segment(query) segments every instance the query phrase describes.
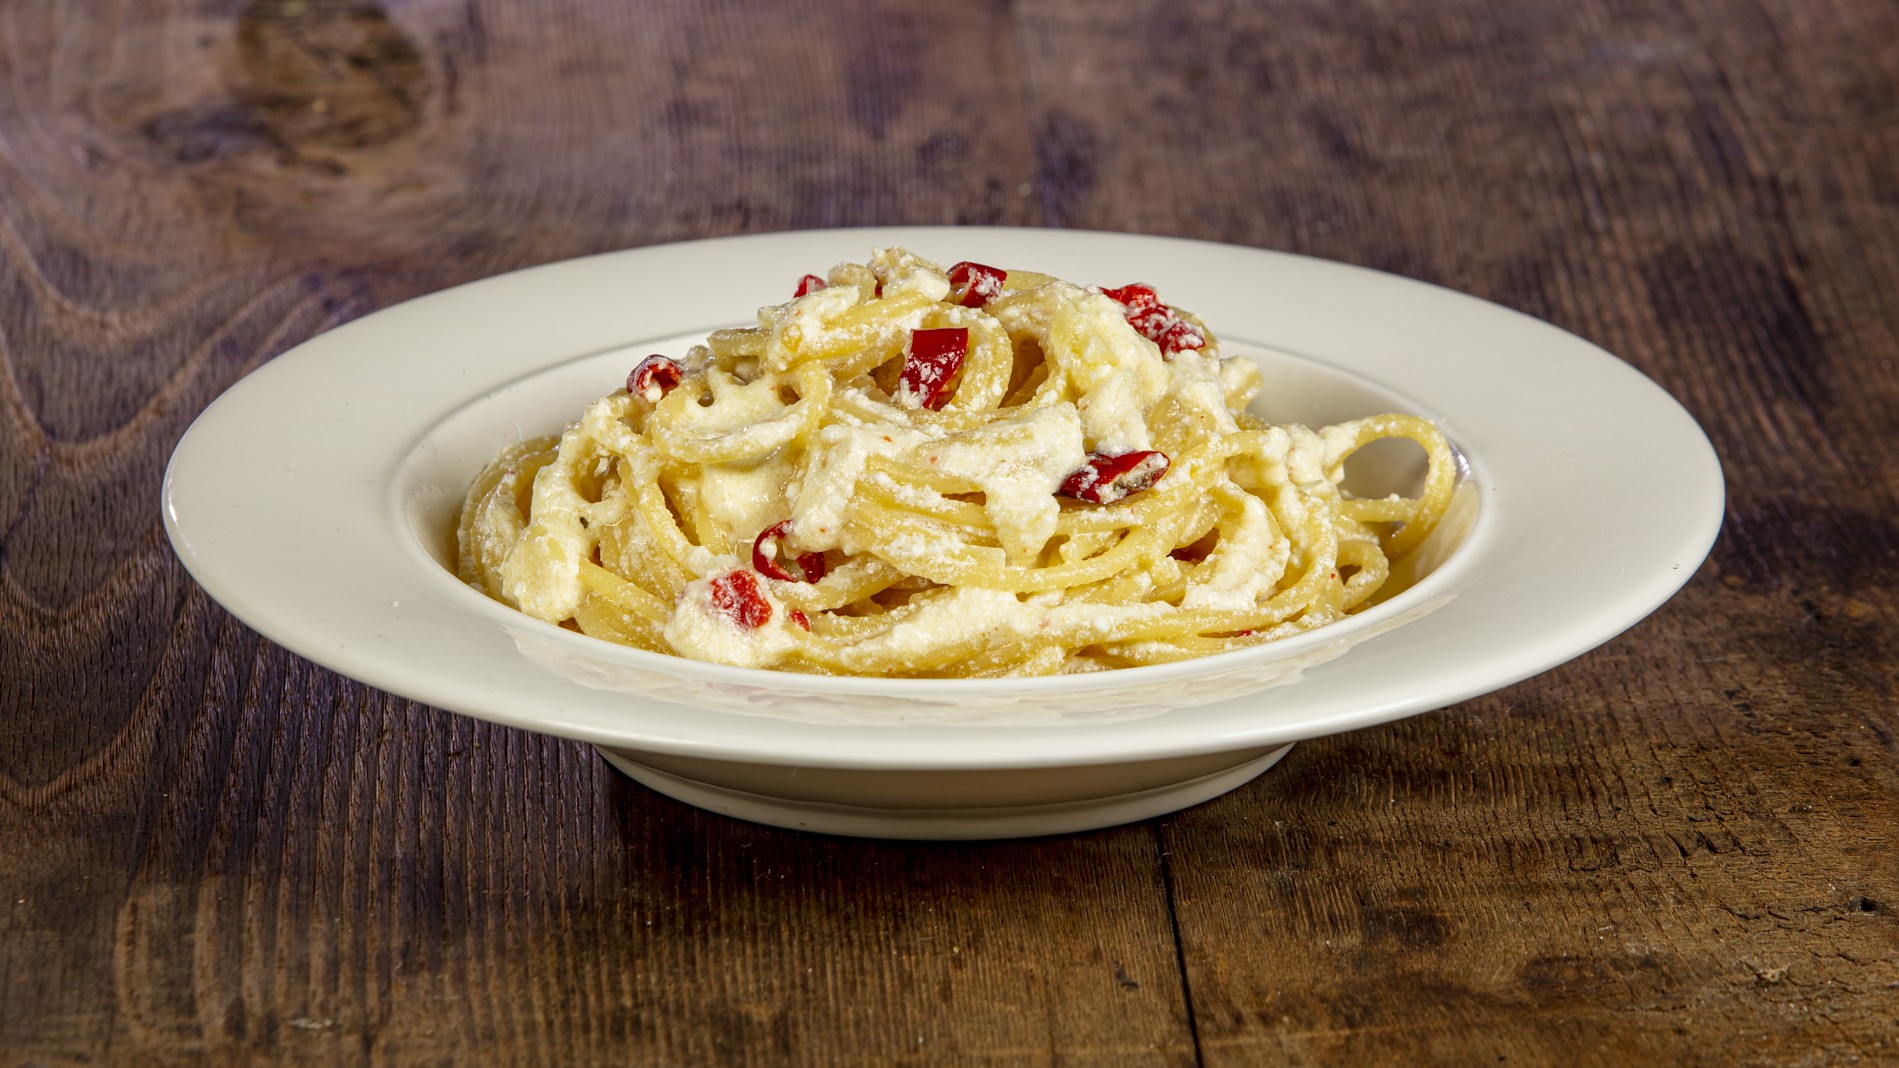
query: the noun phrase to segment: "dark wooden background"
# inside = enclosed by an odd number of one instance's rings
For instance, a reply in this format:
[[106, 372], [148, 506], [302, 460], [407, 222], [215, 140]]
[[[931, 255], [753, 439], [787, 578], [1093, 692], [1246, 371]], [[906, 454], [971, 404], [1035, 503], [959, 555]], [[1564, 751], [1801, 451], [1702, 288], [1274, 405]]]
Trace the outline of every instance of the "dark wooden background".
[[[0, 1057], [6, 1064], [1043, 1063], [1899, 1063], [1899, 768], [1894, 751], [1899, 549], [1899, 7], [1886, 0], [1587, 0], [1569, 4], [1455, 0], [784, 2], [412, 0], [15, 0], [0, 5]], [[871, 844], [770, 830], [703, 814], [630, 785], [583, 746], [502, 729], [392, 698], [285, 654], [231, 619], [191, 583], [165, 543], [156, 502], [165, 457], [196, 412], [243, 373], [314, 333], [402, 299], [487, 274], [584, 253], [714, 235], [835, 225], [957, 222], [1121, 229], [1289, 249], [1431, 280], [1536, 314], [1617, 352], [1680, 398], [1710, 432], [1729, 473], [1728, 523], [1711, 560], [1675, 600], [1619, 640], [1539, 678], [1444, 712], [1299, 746], [1281, 767], [1229, 797], [1147, 824], [1053, 840], [971, 845]]]

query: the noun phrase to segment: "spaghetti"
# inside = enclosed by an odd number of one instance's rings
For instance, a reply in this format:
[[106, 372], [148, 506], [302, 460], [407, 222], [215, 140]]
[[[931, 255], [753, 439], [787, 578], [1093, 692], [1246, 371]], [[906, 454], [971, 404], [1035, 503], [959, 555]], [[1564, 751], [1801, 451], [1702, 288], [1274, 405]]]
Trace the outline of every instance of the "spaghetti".
[[[1398, 558], [1419, 544], [1448, 508], [1457, 474], [1449, 445], [1427, 420], [1384, 414], [1317, 429], [1266, 424], [1244, 410], [1262, 381], [1250, 360], [1220, 355], [1217, 339], [1195, 315], [1163, 303], [1152, 287], [1085, 288], [1042, 275], [963, 262], [947, 270], [899, 249], [880, 249], [868, 261], [804, 277], [789, 303], [760, 310], [757, 327], [716, 331], [679, 360], [652, 355], [559, 436], [526, 441], [500, 454], [472, 484], [458, 525], [459, 573], [470, 584], [523, 612], [628, 646], [731, 664], [815, 673], [930, 677], [1056, 674], [1163, 662], [1255, 645], [1336, 621], [1369, 602]], [[1396, 437], [1417, 442], [1429, 461], [1419, 494], [1359, 500], [1340, 489], [1346, 459], [1371, 441]]]

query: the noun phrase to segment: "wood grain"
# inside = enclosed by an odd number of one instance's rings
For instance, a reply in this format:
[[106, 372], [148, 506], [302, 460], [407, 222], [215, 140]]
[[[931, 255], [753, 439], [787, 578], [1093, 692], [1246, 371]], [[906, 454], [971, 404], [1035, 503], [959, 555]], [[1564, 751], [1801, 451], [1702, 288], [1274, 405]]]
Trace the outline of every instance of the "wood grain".
[[[962, 5], [439, 0], [259, 0], [238, 4], [0, 4], [0, 1047], [14, 1064], [892, 1063], [1876, 1063], [1899, 1059], [1899, 760], [1899, 510], [1899, 49], [1899, 10], [1877, 0], [1558, 4], [991, 0]], [[1171, 819], [1047, 841], [951, 846], [854, 842], [751, 827], [688, 809], [622, 780], [583, 746], [497, 728], [396, 699], [293, 658], [234, 621], [189, 580], [163, 540], [156, 495], [166, 456], [193, 416], [246, 371], [313, 334], [410, 296], [504, 270], [602, 250], [722, 234], [836, 225], [962, 222], [1128, 229], [1287, 249], [1420, 277], [1524, 310], [1595, 340], [1659, 381], [1705, 425], [1729, 473], [1729, 520], [1709, 565], [1651, 619], [1575, 663], [1456, 709], [1302, 746], [1259, 783]]]

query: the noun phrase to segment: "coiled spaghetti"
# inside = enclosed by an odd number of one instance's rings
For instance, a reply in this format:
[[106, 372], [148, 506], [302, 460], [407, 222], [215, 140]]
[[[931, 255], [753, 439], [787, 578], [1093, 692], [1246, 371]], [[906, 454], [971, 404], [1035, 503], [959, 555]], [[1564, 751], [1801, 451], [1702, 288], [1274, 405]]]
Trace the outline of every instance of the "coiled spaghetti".
[[[499, 455], [472, 485], [458, 526], [461, 576], [521, 611], [626, 645], [720, 662], [819, 673], [920, 676], [1048, 674], [1156, 663], [1239, 648], [1334, 622], [1372, 598], [1397, 558], [1418, 545], [1447, 509], [1457, 475], [1448, 443], [1425, 419], [1385, 414], [1318, 429], [1266, 424], [1244, 411], [1261, 378], [1249, 360], [1223, 356], [1206, 325], [1141, 285], [1102, 290], [966, 262], [947, 270], [895, 248], [803, 280], [793, 301], [760, 311], [756, 328], [717, 331], [679, 361], [653, 356], [558, 437], [527, 441]], [[1340, 490], [1344, 461], [1367, 443], [1395, 436], [1421, 445], [1429, 465], [1418, 495], [1356, 500]]]

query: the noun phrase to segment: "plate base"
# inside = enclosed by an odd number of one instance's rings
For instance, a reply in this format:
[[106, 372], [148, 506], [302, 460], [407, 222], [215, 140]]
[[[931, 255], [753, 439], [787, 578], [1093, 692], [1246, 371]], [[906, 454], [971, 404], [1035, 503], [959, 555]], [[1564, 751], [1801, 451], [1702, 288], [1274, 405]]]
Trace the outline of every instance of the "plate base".
[[[643, 785], [681, 802], [742, 820], [784, 828], [853, 837], [916, 840], [987, 840], [1064, 834], [1116, 826], [1180, 810], [1221, 795], [1247, 783], [1280, 761], [1293, 746], [1289, 744], [1263, 751], [1248, 750], [1238, 762], [1188, 779], [1116, 794], [1006, 805], [958, 805], [945, 796], [941, 781], [925, 792], [948, 802], [916, 807], [917, 792], [897, 791], [885, 805], [870, 797], [851, 803], [805, 797], [771, 796], [682, 776], [642, 763], [638, 754], [596, 747], [611, 765]], [[985, 773], [971, 774], [972, 797], [984, 797], [978, 781]], [[808, 768], [807, 775], [818, 779], [833, 773]], [[882, 773], [896, 783], [906, 778], [903, 772]], [[910, 774], [942, 776], [942, 772]]]

